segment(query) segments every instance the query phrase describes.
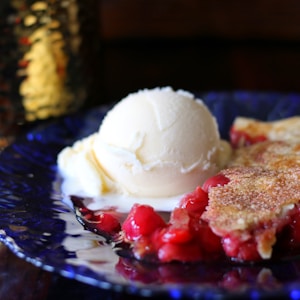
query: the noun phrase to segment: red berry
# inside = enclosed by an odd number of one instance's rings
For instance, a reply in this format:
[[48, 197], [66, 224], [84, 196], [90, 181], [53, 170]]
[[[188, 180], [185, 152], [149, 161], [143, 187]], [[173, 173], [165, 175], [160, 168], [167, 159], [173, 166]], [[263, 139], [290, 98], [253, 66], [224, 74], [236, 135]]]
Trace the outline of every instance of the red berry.
[[197, 218], [193, 218], [191, 224], [192, 229], [196, 238], [196, 242], [200, 244], [204, 252], [210, 255], [214, 255], [219, 254], [223, 251], [222, 250], [221, 238], [214, 233], [209, 226], [208, 223], [202, 220]]
[[94, 225], [97, 230], [101, 232], [104, 232], [108, 234], [113, 234], [118, 232], [121, 230], [121, 226], [118, 219], [111, 215], [111, 214], [103, 212], [102, 212], [95, 214], [93, 219]]
[[170, 224], [169, 226], [165, 231], [162, 237], [162, 241], [165, 242], [180, 243], [184, 243], [192, 239], [192, 234], [191, 234], [189, 225], [190, 221], [190, 217], [187, 210], [182, 208], [175, 208], [172, 212], [170, 218]]
[[125, 236], [128, 240], [133, 241], [137, 239], [142, 236], [146, 236], [152, 234], [156, 229], [165, 227], [166, 223], [165, 222], [160, 215], [156, 213], [152, 207], [148, 205], [135, 204], [130, 211], [127, 217], [122, 226]]
[[243, 242], [240, 242], [238, 238], [228, 236], [228, 237], [223, 238], [223, 242], [222, 240], [224, 250], [227, 256], [234, 258], [241, 261], [256, 261], [262, 259], [257, 251], [257, 245], [255, 241], [256, 240], [251, 239]]
[[180, 202], [179, 207], [184, 208], [190, 213], [195, 213], [202, 214], [204, 211], [208, 203], [208, 194], [202, 188], [198, 186], [194, 191], [185, 195]]
[[251, 136], [247, 133], [243, 131], [235, 130], [233, 126], [230, 130], [230, 141], [233, 148], [237, 148], [250, 145], [267, 140], [267, 137], [263, 135], [253, 136]]
[[252, 138], [251, 143], [252, 144], [258, 143], [261, 142], [268, 140], [267, 139], [265, 136], [261, 135], [260, 136], [256, 136]]
[[239, 131], [235, 129], [233, 128], [235, 127], [231, 127], [229, 133], [230, 138], [230, 142], [233, 148], [238, 148], [244, 145], [246, 140], [250, 139], [249, 138], [248, 134], [244, 133], [246, 132]]
[[112, 210], [108, 211], [100, 211], [102, 210], [94, 211], [89, 209], [84, 205], [83, 198], [77, 197], [71, 197], [75, 210], [77, 218], [79, 221], [86, 229], [101, 235], [103, 235], [109, 238], [116, 233], [118, 233], [121, 229], [120, 221], [119, 220], [120, 218], [116, 212]]
[[229, 183], [230, 181], [230, 179], [226, 177], [226, 176], [221, 173], [220, 173], [216, 175], [207, 179], [204, 183], [202, 187], [203, 190], [208, 193], [210, 188], [212, 187], [219, 186], [223, 186]]
[[239, 249], [240, 244], [238, 238], [232, 237], [226, 236], [228, 237], [223, 238], [222, 242], [224, 250], [229, 257], [237, 257]]
[[257, 261], [262, 259], [257, 251], [257, 246], [255, 242], [246, 242], [241, 245], [238, 257], [237, 258], [242, 261]]
[[176, 243], [180, 244], [181, 243], [185, 243], [191, 240], [193, 236], [192, 235], [188, 228], [183, 228], [170, 226], [170, 227], [163, 229], [161, 233], [161, 241], [164, 243]]

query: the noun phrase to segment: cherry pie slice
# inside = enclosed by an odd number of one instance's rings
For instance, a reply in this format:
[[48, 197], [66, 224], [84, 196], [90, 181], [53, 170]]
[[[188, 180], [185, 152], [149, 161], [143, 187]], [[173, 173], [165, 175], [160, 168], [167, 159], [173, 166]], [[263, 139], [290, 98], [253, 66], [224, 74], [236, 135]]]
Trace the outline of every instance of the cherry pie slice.
[[237, 149], [234, 156], [227, 169], [222, 170], [220, 174], [228, 179], [228, 183], [224, 185], [217, 185], [208, 189], [209, 203], [201, 218], [207, 222], [214, 233], [221, 237], [224, 250], [227, 256], [240, 260], [251, 260], [268, 259], [272, 257], [273, 248], [281, 235], [285, 235], [285, 246], [299, 247], [299, 241], [295, 240], [299, 212], [300, 194], [300, 144], [289, 141], [266, 141]]
[[162, 216], [150, 206], [136, 204], [127, 216], [118, 217], [114, 212], [90, 212], [75, 200], [74, 205], [80, 213], [79, 218], [84, 227], [99, 234], [103, 231], [109, 231], [108, 238], [113, 240], [116, 235], [136, 259], [164, 262], [178, 261], [185, 262], [203, 261], [221, 259], [225, 257], [239, 261], [256, 261], [270, 259], [277, 255], [286, 256], [300, 253], [300, 132], [295, 128], [300, 128], [300, 117], [271, 123], [267, 123], [245, 118], [238, 118], [234, 123], [231, 130], [232, 145], [236, 146], [230, 163], [216, 175], [206, 181], [202, 187], [198, 186], [194, 191], [184, 196], [176, 208], [171, 212], [170, 216]]

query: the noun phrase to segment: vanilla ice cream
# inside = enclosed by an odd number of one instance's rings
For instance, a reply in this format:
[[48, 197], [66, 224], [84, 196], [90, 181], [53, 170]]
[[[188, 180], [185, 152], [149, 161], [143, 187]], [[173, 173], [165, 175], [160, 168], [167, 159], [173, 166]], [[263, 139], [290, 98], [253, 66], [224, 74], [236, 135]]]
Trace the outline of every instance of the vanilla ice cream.
[[181, 90], [177, 91], [167, 87], [148, 90], [142, 90], [126, 97], [109, 111], [103, 121], [98, 132], [64, 149], [58, 156], [58, 165], [63, 177], [73, 178], [68, 185], [76, 187], [75, 193], [92, 197], [101, 196], [101, 199], [115, 195], [128, 196], [141, 203], [146, 199], [161, 202], [162, 199], [178, 199], [185, 193], [192, 191], [197, 185], [201, 185], [206, 179], [216, 173], [224, 164], [229, 156], [229, 148], [220, 139], [216, 121], [203, 102], [187, 92]]

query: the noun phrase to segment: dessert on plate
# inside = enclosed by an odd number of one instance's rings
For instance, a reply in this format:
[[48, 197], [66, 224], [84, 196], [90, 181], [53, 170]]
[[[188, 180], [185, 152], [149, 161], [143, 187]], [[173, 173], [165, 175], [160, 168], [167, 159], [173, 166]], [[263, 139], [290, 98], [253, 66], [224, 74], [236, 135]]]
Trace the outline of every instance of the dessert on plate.
[[88, 229], [113, 241], [122, 241], [136, 259], [164, 262], [178, 261], [187, 262], [214, 260], [221, 258], [242, 261], [254, 261], [270, 259], [281, 252], [290, 254], [300, 249], [300, 217], [299, 210], [300, 188], [297, 183], [300, 178], [300, 144], [296, 127], [300, 124], [297, 117], [274, 122], [266, 122], [240, 117], [235, 120], [230, 131], [230, 144], [220, 139], [216, 121], [202, 101], [185, 91], [175, 91], [168, 87], [139, 91], [123, 99], [108, 112], [101, 125], [98, 132], [62, 150], [58, 157], [58, 167], [64, 179], [63, 192], [72, 200], [78, 220]]

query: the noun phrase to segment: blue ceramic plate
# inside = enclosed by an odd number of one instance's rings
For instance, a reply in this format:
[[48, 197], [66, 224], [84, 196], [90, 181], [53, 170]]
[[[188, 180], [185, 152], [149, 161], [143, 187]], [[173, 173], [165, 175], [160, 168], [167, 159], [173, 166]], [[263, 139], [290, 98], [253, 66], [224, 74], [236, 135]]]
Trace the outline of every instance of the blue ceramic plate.
[[[78, 223], [72, 210], [62, 202], [59, 179], [57, 175], [56, 158], [58, 152], [67, 145], [97, 130], [107, 108], [104, 107], [37, 125], [0, 154], [0, 239], [18, 256], [46, 270], [101, 288], [143, 296], [160, 296], [178, 299], [183, 297], [193, 299], [217, 299], [246, 296], [254, 299], [272, 296], [290, 297], [292, 299], [299, 299], [300, 291], [300, 260], [286, 258], [280, 261], [274, 261], [252, 265], [241, 265], [226, 263], [149, 265], [116, 255], [111, 245], [107, 245], [101, 237], [87, 231]], [[265, 120], [279, 119], [300, 113], [300, 95], [293, 94], [234, 92], [211, 92], [199, 95], [204, 100], [218, 120], [222, 136], [226, 138], [233, 119], [238, 115], [249, 116]]]

